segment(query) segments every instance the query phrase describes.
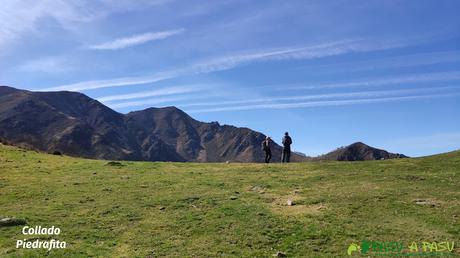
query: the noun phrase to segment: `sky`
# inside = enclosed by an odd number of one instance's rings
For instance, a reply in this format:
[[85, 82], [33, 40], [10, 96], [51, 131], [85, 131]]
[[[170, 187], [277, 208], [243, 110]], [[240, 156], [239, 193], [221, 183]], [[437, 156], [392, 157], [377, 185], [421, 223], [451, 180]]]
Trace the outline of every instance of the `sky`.
[[0, 84], [35, 91], [71, 90], [83, 93], [122, 113], [154, 107], [175, 106], [201, 121], [247, 127], [270, 136], [279, 143], [286, 130], [293, 139], [293, 148], [312, 157], [358, 141], [376, 147], [411, 156], [423, 156], [460, 149], [460, 1], [454, 0], [370, 0], [292, 1], [246, 0], [219, 1], [173, 0], [22, 0], [2, 0], [0, 18]]

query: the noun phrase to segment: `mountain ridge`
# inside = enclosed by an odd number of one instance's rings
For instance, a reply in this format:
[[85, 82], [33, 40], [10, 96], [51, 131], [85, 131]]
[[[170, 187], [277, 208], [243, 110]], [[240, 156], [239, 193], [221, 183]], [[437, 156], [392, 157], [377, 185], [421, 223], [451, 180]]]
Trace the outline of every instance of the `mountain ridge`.
[[[21, 90], [6, 86], [0, 86], [0, 139], [11, 144], [52, 153], [58, 152], [72, 156], [101, 159], [124, 160], [169, 161], [222, 162], [228, 161], [237, 162], [260, 162], [264, 159], [260, 145], [266, 135], [247, 128], [241, 128], [228, 125], [221, 125], [216, 122], [208, 123], [197, 121], [181, 110], [175, 107], [155, 108], [149, 108], [124, 114], [119, 113], [97, 101], [81, 93], [67, 91], [51, 92], [37, 92]], [[274, 160], [281, 155], [282, 146], [275, 144], [273, 151]], [[293, 161], [302, 161], [303, 157], [293, 154]]]
[[[173, 106], [159, 108], [153, 107], [124, 114], [116, 112], [98, 101], [78, 92], [65, 91], [49, 92], [38, 92], [22, 90], [7, 86], [0, 86], [0, 141], [10, 144], [51, 153], [56, 152], [72, 156], [88, 158], [118, 160], [218, 162], [262, 162], [264, 157], [261, 145], [266, 136], [261, 133], [245, 127], [237, 127], [230, 125], [221, 125], [217, 122], [202, 122], [193, 118], [185, 112]], [[377, 159], [402, 158], [407, 156], [371, 147], [361, 142], [358, 142], [317, 157], [309, 157], [302, 153], [293, 152], [291, 158], [293, 162], [312, 160], [328, 160], [353, 161]], [[272, 162], [278, 162], [283, 148], [274, 142]]]

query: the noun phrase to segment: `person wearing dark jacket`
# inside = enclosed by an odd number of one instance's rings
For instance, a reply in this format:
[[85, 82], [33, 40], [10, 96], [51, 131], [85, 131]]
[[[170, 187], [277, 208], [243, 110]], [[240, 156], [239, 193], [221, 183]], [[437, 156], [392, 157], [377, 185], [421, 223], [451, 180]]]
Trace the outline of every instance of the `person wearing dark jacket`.
[[283, 164], [284, 162], [288, 163], [290, 162], [291, 148], [292, 140], [288, 133], [289, 132], [285, 132], [285, 135], [282, 140], [283, 147], [282, 160]]
[[272, 156], [271, 150], [272, 144], [271, 138], [267, 136], [265, 140], [262, 143], [262, 149], [265, 153], [265, 163], [269, 163]]

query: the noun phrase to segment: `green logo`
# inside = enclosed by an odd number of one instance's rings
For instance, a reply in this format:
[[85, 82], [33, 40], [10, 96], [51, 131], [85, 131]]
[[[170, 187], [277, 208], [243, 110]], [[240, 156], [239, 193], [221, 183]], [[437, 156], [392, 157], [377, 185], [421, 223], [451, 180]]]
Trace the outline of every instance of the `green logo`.
[[348, 246], [347, 253], [350, 257], [355, 254], [379, 256], [396, 256], [400, 257], [411, 256], [449, 256], [454, 255], [455, 243], [447, 241], [440, 242], [432, 241], [415, 242], [415, 241], [405, 244], [400, 241], [398, 242], [394, 241], [390, 242], [378, 241], [373, 241], [363, 240], [360, 244], [352, 243]]

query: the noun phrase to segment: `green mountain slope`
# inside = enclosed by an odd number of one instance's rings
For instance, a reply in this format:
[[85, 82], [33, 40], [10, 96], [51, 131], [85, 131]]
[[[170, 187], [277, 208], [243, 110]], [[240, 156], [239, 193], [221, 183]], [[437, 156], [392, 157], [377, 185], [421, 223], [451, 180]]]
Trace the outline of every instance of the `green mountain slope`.
[[[408, 244], [414, 241], [454, 241], [458, 246], [460, 237], [460, 151], [422, 158], [356, 162], [322, 162], [279, 164], [215, 164], [136, 162], [108, 165], [107, 161], [82, 159], [44, 154], [0, 145], [0, 217], [25, 218], [29, 226], [60, 227], [61, 235], [50, 237], [69, 243], [66, 249], [45, 250], [15, 249], [16, 239], [35, 238], [21, 234], [22, 226], [0, 227], [0, 257], [41, 257], [47, 254], [53, 257], [215, 257], [223, 256], [246, 257], [270, 257], [280, 251], [290, 257], [345, 257], [349, 245], [366, 239], [376, 241], [401, 241]], [[35, 236], [46, 240], [51, 236]], [[292, 206], [287, 205], [288, 200], [294, 202]], [[456, 245], [455, 254], [460, 254]]]

